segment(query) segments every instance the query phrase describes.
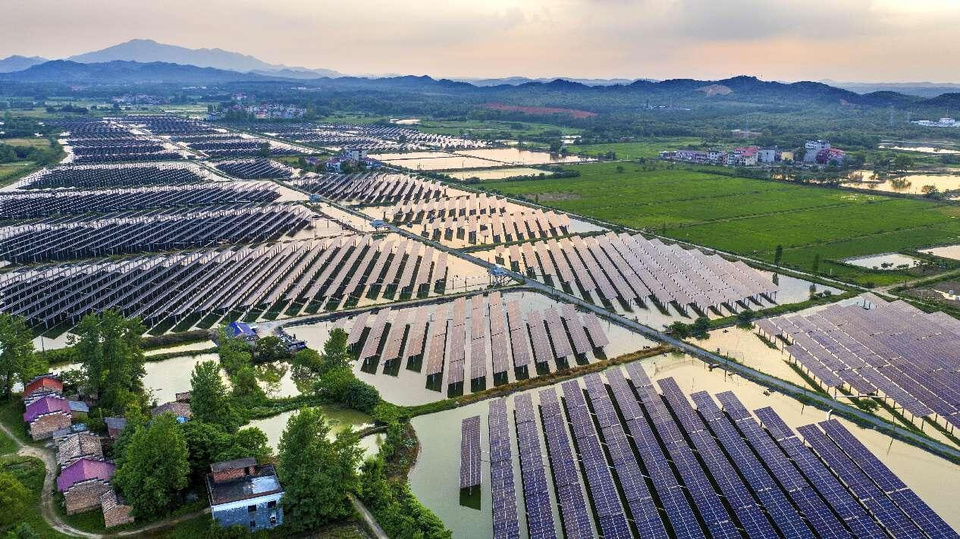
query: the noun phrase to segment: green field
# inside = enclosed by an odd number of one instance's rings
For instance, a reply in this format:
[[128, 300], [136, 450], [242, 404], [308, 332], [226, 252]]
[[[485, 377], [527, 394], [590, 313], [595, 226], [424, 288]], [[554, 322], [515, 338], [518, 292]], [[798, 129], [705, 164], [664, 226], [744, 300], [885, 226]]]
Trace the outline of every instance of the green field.
[[484, 182], [481, 187], [609, 222], [660, 233], [670, 237], [772, 262], [777, 245], [784, 247], [783, 265], [810, 271], [816, 254], [821, 256], [820, 272], [861, 283], [885, 284], [906, 280], [910, 275], [898, 272], [874, 272], [826, 262], [861, 255], [908, 250], [935, 244], [960, 243], [960, 207], [922, 201], [856, 193], [840, 190], [724, 176], [680, 168], [642, 167], [630, 164], [598, 163], [577, 166], [581, 177], [536, 180]]
[[611, 151], [615, 153], [617, 158], [631, 160], [639, 158], [657, 158], [660, 152], [680, 149], [692, 146], [699, 146], [703, 142], [698, 138], [686, 137], [664, 138], [640, 142], [630, 142], [599, 144], [575, 145], [566, 147], [570, 153], [583, 154], [590, 156], [602, 156]]
[[[43, 462], [39, 459], [31, 457], [7, 456], [0, 458], [0, 469], [11, 473], [30, 491], [30, 498], [27, 512], [19, 516], [20, 518], [11, 526], [11, 530], [21, 522], [26, 522], [38, 536], [44, 538], [59, 538], [68, 536], [59, 533], [50, 527], [42, 517], [40, 511], [40, 503], [45, 471]], [[7, 530], [0, 529], [0, 534], [4, 534]]]

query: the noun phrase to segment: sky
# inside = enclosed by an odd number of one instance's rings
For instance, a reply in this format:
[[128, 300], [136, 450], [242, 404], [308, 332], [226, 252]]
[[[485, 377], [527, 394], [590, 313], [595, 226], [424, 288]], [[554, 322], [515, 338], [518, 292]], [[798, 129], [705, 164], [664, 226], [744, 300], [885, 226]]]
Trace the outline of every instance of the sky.
[[193, 48], [218, 48], [249, 54], [267, 62], [314, 68], [328, 68], [350, 74], [423, 74], [439, 77], [480, 78], [505, 76], [599, 78], [684, 78], [715, 79], [744, 74], [771, 80], [821, 80], [875, 82], [931, 81], [960, 83], [960, 0], [609, 0], [188, 0], [137, 1], [123, 0], [2, 0], [4, 21], [0, 33], [0, 58], [13, 54], [61, 58], [140, 38]]

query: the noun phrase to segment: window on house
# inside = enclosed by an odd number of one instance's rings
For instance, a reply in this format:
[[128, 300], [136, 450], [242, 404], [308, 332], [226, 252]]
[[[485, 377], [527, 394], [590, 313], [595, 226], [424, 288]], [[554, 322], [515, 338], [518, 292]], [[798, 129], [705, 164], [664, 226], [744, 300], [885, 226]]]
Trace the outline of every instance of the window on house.
[[249, 513], [253, 513], [257, 511], [257, 506], [255, 505], [252, 505], [248, 506], [248, 511]]
[[267, 507], [270, 508], [275, 508], [277, 504], [276, 500], [272, 500], [268, 502]]
[[249, 526], [252, 528], [256, 527], [256, 521], [250, 521]]

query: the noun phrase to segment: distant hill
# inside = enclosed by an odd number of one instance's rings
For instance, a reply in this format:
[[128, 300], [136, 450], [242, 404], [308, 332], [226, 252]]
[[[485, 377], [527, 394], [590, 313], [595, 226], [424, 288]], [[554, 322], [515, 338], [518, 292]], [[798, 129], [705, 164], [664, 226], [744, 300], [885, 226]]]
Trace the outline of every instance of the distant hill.
[[25, 70], [35, 65], [41, 64], [48, 61], [47, 59], [35, 56], [33, 57], [27, 57], [18, 55], [14, 55], [0, 60], [0, 73], [6, 73]]
[[[544, 78], [530, 78], [518, 76], [516, 77], [492, 78], [485, 79], [481, 78], [455, 78], [454, 81], [465, 82], [480, 87], [507, 85], [516, 86], [528, 83], [547, 83], [558, 79], [558, 77]], [[625, 85], [630, 84], [637, 79], [623, 79], [619, 78], [609, 79], [589, 79], [560, 77], [559, 79], [582, 84], [588, 86], [602, 86]]]
[[960, 92], [960, 84], [946, 83], [917, 82], [897, 83], [872, 83], [844, 82], [822, 81], [832, 86], [850, 90], [862, 94], [882, 92], [896, 92], [896, 93], [928, 98], [936, 97], [945, 93], [953, 93]]
[[201, 85], [245, 81], [270, 80], [266, 77], [224, 70], [161, 62], [142, 63], [125, 61], [115, 61], [100, 63], [83, 63], [61, 60], [56, 60], [33, 66], [23, 71], [0, 74], [0, 80], [24, 82], [44, 82], [118, 84], [172, 83]]
[[148, 39], [135, 39], [100, 50], [68, 57], [67, 60], [80, 63], [102, 63], [116, 61], [128, 61], [144, 63], [161, 62], [219, 69], [239, 72], [274, 75], [278, 72], [285, 72], [281, 76], [292, 78], [341, 77], [338, 72], [327, 69], [311, 69], [272, 64], [260, 60], [252, 56], [215, 48], [192, 49], [184, 47], [159, 43]]

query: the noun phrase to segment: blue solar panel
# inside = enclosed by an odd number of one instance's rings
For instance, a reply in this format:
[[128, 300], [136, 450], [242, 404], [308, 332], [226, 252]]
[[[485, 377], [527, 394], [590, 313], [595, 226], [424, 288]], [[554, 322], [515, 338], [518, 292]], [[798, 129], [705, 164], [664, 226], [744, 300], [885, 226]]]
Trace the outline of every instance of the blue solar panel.
[[[568, 412], [582, 463], [592, 501], [596, 512], [600, 518], [601, 534], [605, 537], [614, 537], [619, 536], [621, 525], [627, 530], [629, 537], [629, 527], [624, 516], [623, 508], [591, 418], [588, 412], [574, 413], [580, 410], [586, 411], [582, 389], [576, 381], [563, 383], [564, 400], [568, 407]], [[577, 402], [583, 402], [584, 406], [577, 406]], [[572, 402], [575, 408], [569, 408]]]
[[889, 469], [836, 419], [832, 419], [819, 424], [829, 437], [876, 485], [883, 492], [919, 527], [929, 535], [939, 537], [957, 537], [956, 533]]
[[518, 444], [520, 448], [521, 477], [523, 485], [529, 537], [534, 538], [555, 537], [556, 533], [550, 499], [547, 489], [547, 483], [537, 426], [534, 416], [531, 394], [521, 394], [514, 397], [515, 413], [517, 424]]
[[895, 537], [915, 537], [921, 535], [920, 531], [877, 487], [816, 425], [807, 425], [798, 428], [798, 432], [803, 435], [804, 439], [820, 457], [840, 478], [857, 498], [872, 514], [877, 521]]
[[488, 421], [490, 444], [491, 489], [493, 513], [493, 534], [495, 538], [519, 538], [519, 525], [516, 508], [516, 496], [514, 484], [514, 478], [506, 403], [505, 399], [497, 399], [490, 402]]
[[658, 383], [671, 408], [678, 417], [682, 426], [690, 437], [713, 478], [726, 498], [747, 534], [752, 537], [772, 537], [776, 532], [761, 510], [757, 502], [747, 489], [738, 475], [734, 472], [730, 462], [723, 453], [716, 441], [693, 409], [683, 392], [671, 377], [659, 381]]
[[594, 529], [587, 511], [580, 480], [580, 476], [571, 447], [569, 436], [564, 426], [564, 420], [557, 396], [553, 389], [546, 389], [539, 392], [541, 407], [541, 414], [550, 462], [559, 503], [564, 535], [569, 538], [588, 538], [594, 536]]
[[[676, 537], [703, 537], [703, 531], [696, 517], [696, 513], [691, 507], [652, 430], [647, 422], [632, 390], [620, 369], [610, 369], [607, 373], [607, 378], [611, 385], [616, 403], [621, 412], [627, 419], [627, 426], [664, 509], [668, 517], [668, 522]], [[632, 380], [638, 380], [637, 376], [631, 376]]]

